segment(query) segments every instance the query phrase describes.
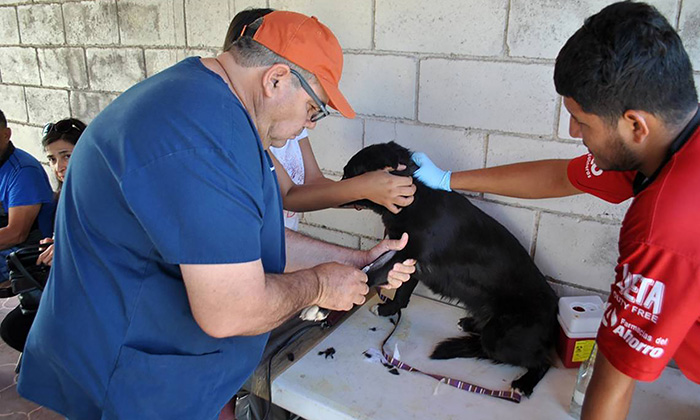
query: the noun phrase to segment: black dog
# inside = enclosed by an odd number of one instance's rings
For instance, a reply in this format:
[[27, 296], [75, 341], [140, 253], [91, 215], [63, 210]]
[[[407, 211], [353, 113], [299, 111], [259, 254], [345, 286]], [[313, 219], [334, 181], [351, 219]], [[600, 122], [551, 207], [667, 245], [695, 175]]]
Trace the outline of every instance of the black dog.
[[[512, 383], [512, 387], [529, 396], [550, 367], [550, 350], [554, 347], [557, 331], [557, 297], [526, 251], [506, 228], [476, 207], [466, 198], [458, 193], [433, 190], [414, 178], [416, 189], [413, 203], [396, 214], [368, 200], [362, 200], [351, 204], [371, 209], [380, 215], [390, 238], [397, 239], [404, 231], [409, 233], [409, 244], [394, 256], [383, 268], [369, 278], [370, 287], [386, 282], [386, 275], [394, 263], [410, 258], [418, 260], [416, 273], [396, 291], [394, 299], [378, 306], [375, 311], [382, 316], [391, 316], [407, 306], [412, 292], [420, 280], [435, 293], [457, 300], [467, 307], [469, 315], [459, 320], [459, 327], [469, 335], [448, 339], [438, 344], [430, 357], [434, 359], [467, 358], [477, 357], [527, 368], [527, 372]], [[393, 142], [366, 147], [350, 159], [344, 170], [344, 180], [373, 170], [406, 165], [406, 170], [391, 172], [400, 175], [412, 175], [418, 168], [412, 160], [411, 151]]]

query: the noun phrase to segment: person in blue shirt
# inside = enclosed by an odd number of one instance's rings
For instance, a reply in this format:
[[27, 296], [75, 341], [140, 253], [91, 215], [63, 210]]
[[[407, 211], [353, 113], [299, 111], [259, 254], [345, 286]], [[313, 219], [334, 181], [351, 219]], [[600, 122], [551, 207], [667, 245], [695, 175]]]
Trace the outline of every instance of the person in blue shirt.
[[[68, 163], [74, 147], [86, 126], [81, 120], [69, 118], [57, 122], [46, 124], [43, 131], [42, 144], [46, 153], [50, 169], [54, 174], [59, 186], [54, 194], [54, 203], [60, 193]], [[20, 352], [23, 351], [27, 336], [35, 318], [35, 311], [23, 311], [20, 304], [6, 315], [0, 324], [0, 337], [11, 347]], [[52, 265], [53, 249], [53, 244], [47, 246], [37, 259], [36, 265]], [[39, 242], [48, 243], [52, 242], [52, 237], [46, 237]]]
[[[306, 306], [314, 305], [342, 311], [365, 301], [367, 277], [359, 269], [390, 249], [402, 249], [409, 238], [382, 242], [370, 251], [351, 250], [317, 241], [283, 229], [281, 200], [273, 165], [266, 151], [272, 141], [283, 141], [314, 125], [329, 112], [326, 103], [350, 118], [355, 115], [338, 88], [342, 67], [342, 49], [329, 29], [316, 20], [294, 12], [273, 12], [250, 34], [242, 37], [233, 49], [214, 58], [191, 57], [130, 88], [104, 109], [85, 130], [71, 158], [58, 206], [53, 268], [25, 347], [18, 384], [18, 393], [71, 419], [213, 419], [259, 363], [269, 331]], [[410, 278], [415, 262], [394, 265], [387, 279], [394, 288]]]
[[0, 110], [0, 270], [0, 284], [8, 280], [8, 270], [5, 257], [20, 247], [38, 243], [41, 238], [52, 235], [54, 214], [53, 195], [47, 175], [38, 160], [25, 151], [16, 148], [11, 141], [12, 130], [8, 126], [4, 113]]

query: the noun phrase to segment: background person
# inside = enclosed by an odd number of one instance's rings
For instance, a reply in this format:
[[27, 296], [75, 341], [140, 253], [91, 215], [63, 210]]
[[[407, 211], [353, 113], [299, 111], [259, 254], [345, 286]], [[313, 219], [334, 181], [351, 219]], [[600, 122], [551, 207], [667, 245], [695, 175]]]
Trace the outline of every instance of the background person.
[[[274, 140], [269, 150], [272, 153], [283, 201], [285, 220], [285, 226], [297, 231], [301, 212], [317, 210], [334, 207], [362, 199], [368, 199], [385, 207], [395, 213], [412, 202], [415, 190], [411, 178], [392, 175], [387, 170], [370, 172], [348, 180], [334, 181], [324, 176], [317, 162], [308, 137], [308, 132], [305, 127], [298, 136], [282, 142]], [[244, 32], [248, 25], [273, 11], [269, 8], [245, 9], [235, 15], [229, 26], [224, 43], [223, 51], [228, 51], [232, 45]]]
[[[50, 123], [46, 124], [43, 131], [42, 144], [51, 168], [58, 182], [58, 187], [55, 193], [55, 199], [57, 199], [64, 179], [68, 161], [75, 145], [86, 126], [79, 120], [70, 118], [62, 120], [56, 123]], [[6, 315], [0, 324], [0, 337], [11, 347], [20, 352], [23, 351], [27, 336], [35, 318], [35, 312], [23, 313], [20, 304]], [[37, 265], [41, 264], [52, 265], [54, 244], [50, 244], [37, 259]], [[42, 244], [52, 241], [50, 237], [42, 240]]]
[[[384, 241], [368, 252], [326, 244], [289, 231], [285, 240], [278, 184], [266, 149], [272, 140], [283, 142], [306, 127], [313, 128], [320, 114], [327, 114], [326, 103], [350, 118], [355, 114], [338, 89], [342, 66], [342, 49], [329, 29], [314, 19], [294, 12], [274, 12], [267, 15], [252, 36], [243, 36], [231, 50], [213, 58], [191, 57], [137, 84], [108, 105], [86, 129], [72, 156], [59, 201], [54, 266], [27, 342], [18, 384], [18, 393], [74, 420], [101, 418], [160, 418], [213, 419], [258, 364], [269, 331], [306, 306], [314, 305], [343, 311], [363, 302], [368, 289], [362, 267], [390, 249], [401, 249], [408, 240]], [[394, 288], [409, 278], [413, 266], [397, 264], [388, 277]]]
[[559, 197], [586, 192], [616, 204], [634, 197], [622, 225], [619, 241], [620, 253], [611, 290], [597, 338], [599, 353], [584, 402], [582, 419], [621, 419], [627, 416], [636, 380], [655, 381], [672, 357], [688, 379], [700, 384], [700, 241], [700, 225], [695, 221], [700, 209], [700, 199], [695, 191], [700, 183], [700, 117], [691, 63], [679, 37], [667, 20], [653, 7], [643, 3], [622, 2], [610, 5], [589, 19], [566, 43], [557, 57], [554, 76], [555, 86], [570, 114], [570, 135], [580, 137], [590, 153], [572, 160], [550, 160], [527, 162], [451, 174], [438, 168], [422, 153], [415, 154], [414, 159], [421, 167], [414, 176], [434, 188], [459, 189], [525, 198]]
[[[0, 283], [7, 281], [9, 276], [6, 258], [10, 253], [24, 246], [39, 243], [40, 238], [52, 235], [54, 206], [50, 183], [42, 166], [34, 157], [23, 151], [15, 148], [11, 141], [11, 130], [8, 126], [4, 113], [0, 112], [0, 201], [2, 201], [2, 212], [0, 216], [0, 270]], [[34, 318], [34, 314], [23, 315], [19, 305], [7, 314], [0, 325], [0, 338], [17, 351], [23, 351], [26, 336]]]
[[53, 197], [49, 180], [41, 164], [32, 156], [23, 150], [15, 148], [11, 140], [12, 131], [8, 126], [4, 113], [0, 110], [0, 256], [0, 284], [8, 279], [8, 271], [5, 259], [8, 254], [22, 246], [38, 243], [41, 238], [51, 236], [53, 229], [53, 216], [54, 212]]
[[[64, 180], [69, 160], [75, 146], [80, 136], [87, 126], [80, 119], [71, 118], [67, 118], [54, 123], [49, 123], [45, 125], [43, 132], [42, 145], [47, 156], [50, 168], [53, 172], [58, 184], [57, 188], [54, 194], [56, 202], [58, 201]], [[46, 249], [37, 259], [37, 264], [42, 264], [51, 265], [53, 258], [53, 251], [54, 245], [50, 244]], [[53, 238], [45, 238], [40, 242], [45, 243], [53, 242]]]
[[43, 130], [42, 145], [51, 169], [55, 175], [58, 185], [55, 194], [55, 198], [59, 197], [64, 180], [69, 161], [74, 148], [78, 141], [80, 136], [87, 126], [81, 120], [73, 118], [67, 118], [54, 123], [49, 123], [45, 125]]

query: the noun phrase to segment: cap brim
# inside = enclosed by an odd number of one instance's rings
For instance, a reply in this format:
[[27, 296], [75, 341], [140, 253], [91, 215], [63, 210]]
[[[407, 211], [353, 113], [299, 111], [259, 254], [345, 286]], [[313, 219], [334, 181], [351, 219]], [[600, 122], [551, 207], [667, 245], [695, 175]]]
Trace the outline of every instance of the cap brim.
[[329, 98], [329, 105], [334, 109], [341, 113], [345, 117], [351, 119], [357, 115], [335, 84], [317, 76], [317, 79]]

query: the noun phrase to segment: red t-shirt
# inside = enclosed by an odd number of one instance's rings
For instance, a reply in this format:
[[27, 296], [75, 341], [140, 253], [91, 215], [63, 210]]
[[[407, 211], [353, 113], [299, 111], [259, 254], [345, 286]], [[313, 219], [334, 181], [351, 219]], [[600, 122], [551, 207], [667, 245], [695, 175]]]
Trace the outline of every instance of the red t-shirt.
[[[658, 377], [670, 359], [674, 358], [681, 371], [693, 382], [700, 383], [700, 219], [700, 128], [697, 128], [687, 141], [669, 160], [650, 184], [636, 195], [623, 221], [619, 241], [620, 256], [615, 269], [616, 273], [597, 338], [599, 349], [618, 370], [637, 380], [652, 381]], [[619, 203], [633, 196], [633, 182], [636, 172], [604, 172], [597, 168], [591, 155], [585, 155], [571, 160], [568, 169], [569, 180], [579, 189], [614, 203]]]

